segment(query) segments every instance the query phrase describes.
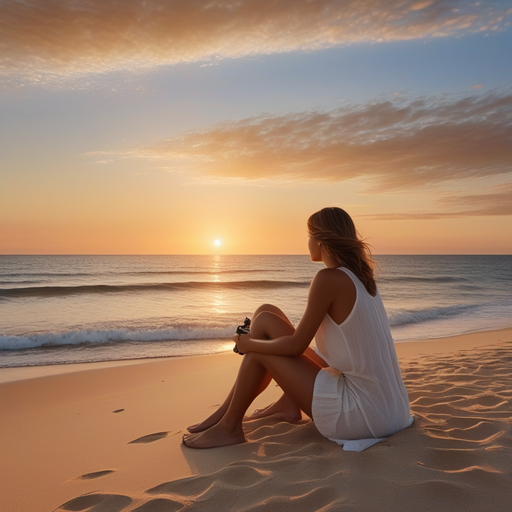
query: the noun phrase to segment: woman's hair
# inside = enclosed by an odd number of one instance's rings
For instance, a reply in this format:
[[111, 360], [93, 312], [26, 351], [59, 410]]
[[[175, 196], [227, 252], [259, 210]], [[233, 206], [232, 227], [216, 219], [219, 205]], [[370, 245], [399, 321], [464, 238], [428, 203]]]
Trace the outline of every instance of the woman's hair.
[[326, 253], [355, 274], [364, 285], [370, 295], [375, 296], [377, 291], [374, 275], [374, 262], [371, 258], [371, 253], [368, 245], [362, 241], [350, 216], [343, 209], [336, 207], [327, 207], [311, 215], [307, 223], [309, 234], [321, 243]]

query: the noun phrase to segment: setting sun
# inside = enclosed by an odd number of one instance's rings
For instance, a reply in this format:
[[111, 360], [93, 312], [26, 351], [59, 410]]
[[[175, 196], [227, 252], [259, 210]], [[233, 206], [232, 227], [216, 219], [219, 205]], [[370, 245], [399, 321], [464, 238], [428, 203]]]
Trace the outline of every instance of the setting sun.
[[219, 247], [221, 245], [221, 241], [218, 239], [217, 238], [214, 242], [215, 246]]

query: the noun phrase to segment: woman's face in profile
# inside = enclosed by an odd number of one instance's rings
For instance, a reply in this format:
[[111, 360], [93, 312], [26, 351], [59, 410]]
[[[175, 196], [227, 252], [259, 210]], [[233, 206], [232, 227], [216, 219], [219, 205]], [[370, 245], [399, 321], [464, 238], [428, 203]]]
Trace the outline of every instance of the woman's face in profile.
[[310, 255], [311, 260], [316, 262], [317, 261], [322, 261], [321, 248], [321, 246], [317, 239], [310, 235], [309, 234], [308, 241], [308, 247]]

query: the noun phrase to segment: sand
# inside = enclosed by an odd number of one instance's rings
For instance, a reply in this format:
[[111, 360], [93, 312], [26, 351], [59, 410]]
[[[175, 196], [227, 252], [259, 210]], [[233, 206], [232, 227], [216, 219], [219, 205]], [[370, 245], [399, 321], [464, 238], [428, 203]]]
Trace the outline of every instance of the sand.
[[[230, 354], [115, 364], [72, 365], [42, 369], [0, 370], [0, 511], [5, 512], [88, 511], [100, 512], [235, 511], [339, 511], [505, 511], [512, 507], [512, 328], [419, 343], [396, 344], [415, 419], [413, 426], [360, 453], [346, 451], [321, 436], [307, 418], [294, 425], [271, 417], [245, 423], [248, 443], [224, 448], [194, 451], [180, 444], [186, 426], [204, 418], [221, 402], [235, 377], [241, 356]], [[260, 407], [279, 396], [279, 388], [273, 385], [253, 405]]]

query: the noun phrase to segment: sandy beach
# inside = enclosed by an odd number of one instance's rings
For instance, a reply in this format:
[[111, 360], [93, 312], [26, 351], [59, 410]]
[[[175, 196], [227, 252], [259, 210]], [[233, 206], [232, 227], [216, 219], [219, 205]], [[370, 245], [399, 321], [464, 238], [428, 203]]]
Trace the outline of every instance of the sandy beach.
[[[225, 448], [195, 451], [182, 446], [181, 437], [187, 426], [204, 418], [222, 401], [235, 378], [240, 358], [232, 353], [209, 356], [0, 370], [0, 499], [2, 512], [90, 511], [99, 512], [128, 512], [284, 510], [307, 511], [328, 510], [373, 511], [507, 511], [512, 499], [512, 328], [396, 346], [415, 421], [409, 428], [360, 453], [348, 452], [322, 437], [308, 418], [295, 425], [271, 417], [245, 423], [248, 443]], [[254, 403], [254, 407], [265, 405], [280, 394], [274, 384]]]

